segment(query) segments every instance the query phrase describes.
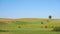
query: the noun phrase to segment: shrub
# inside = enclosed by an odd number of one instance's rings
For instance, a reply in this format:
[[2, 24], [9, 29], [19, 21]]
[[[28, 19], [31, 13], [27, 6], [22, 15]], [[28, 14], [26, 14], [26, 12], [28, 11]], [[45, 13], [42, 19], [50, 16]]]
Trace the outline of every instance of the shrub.
[[60, 31], [60, 27], [55, 27], [54, 26], [53, 31]]
[[8, 32], [8, 30], [0, 30], [0, 32]]
[[18, 26], [18, 28], [21, 28], [21, 26]]
[[43, 24], [43, 22], [40, 23]]
[[48, 28], [48, 26], [45, 26], [45, 28]]

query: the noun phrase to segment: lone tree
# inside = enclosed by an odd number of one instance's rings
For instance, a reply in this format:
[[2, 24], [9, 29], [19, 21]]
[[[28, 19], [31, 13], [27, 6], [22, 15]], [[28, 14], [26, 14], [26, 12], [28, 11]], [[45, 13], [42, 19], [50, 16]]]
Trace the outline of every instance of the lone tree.
[[50, 19], [53, 17], [50, 15], [49, 18]]

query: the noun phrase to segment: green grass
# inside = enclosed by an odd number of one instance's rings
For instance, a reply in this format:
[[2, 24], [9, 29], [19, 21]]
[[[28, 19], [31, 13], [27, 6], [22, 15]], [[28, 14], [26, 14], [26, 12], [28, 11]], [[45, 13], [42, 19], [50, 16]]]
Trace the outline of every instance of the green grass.
[[[10, 32], [0, 32], [0, 34], [60, 34], [60, 32], [54, 32], [50, 30], [53, 30], [53, 28], [51, 28], [52, 26], [56, 27], [54, 26], [60, 26], [60, 20], [58, 19], [54, 19], [50, 20], [46, 19], [39, 19], [41, 20], [37, 19], [39, 20], [34, 19], [33, 21], [33, 19], [29, 20], [24, 19], [23, 21], [18, 21], [7, 24], [4, 23], [0, 23], [0, 30], [8, 30]], [[43, 22], [43, 24], [40, 23]], [[44, 27], [47, 26], [47, 28]], [[19, 27], [20, 25], [20, 29]]]
[[20, 30], [22, 31], [18, 31], [8, 32], [0, 32], [0, 34], [60, 34], [60, 32], [48, 32], [42, 31], [44, 32], [40, 31], [36, 31], [26, 30], [28, 31], [24, 30]]
[[[49, 31], [50, 32], [41, 31], [38, 30], [38, 31], [33, 30], [35, 31], [27, 30], [19, 30], [21, 31], [16, 31], [10, 32], [8, 33], [14, 34], [60, 34], [60, 32], [51, 32]], [[5, 32], [7, 33], [9, 32]], [[3, 33], [3, 32], [2, 31], [2, 33]]]

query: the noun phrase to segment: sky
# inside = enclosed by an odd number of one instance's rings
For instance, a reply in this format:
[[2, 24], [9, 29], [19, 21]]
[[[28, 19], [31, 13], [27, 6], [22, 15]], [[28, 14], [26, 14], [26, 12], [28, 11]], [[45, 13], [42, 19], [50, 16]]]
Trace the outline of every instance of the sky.
[[48, 18], [49, 14], [50, 15], [54, 18], [60, 18], [60, 0], [0, 0], [0, 18]]

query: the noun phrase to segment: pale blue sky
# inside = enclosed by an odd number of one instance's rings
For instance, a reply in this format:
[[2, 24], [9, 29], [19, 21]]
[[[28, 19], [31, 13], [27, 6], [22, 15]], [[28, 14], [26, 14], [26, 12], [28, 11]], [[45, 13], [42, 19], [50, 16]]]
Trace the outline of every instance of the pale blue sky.
[[50, 15], [52, 15], [54, 19], [55, 18], [60, 18], [60, 0], [0, 0], [0, 18], [46, 18]]

